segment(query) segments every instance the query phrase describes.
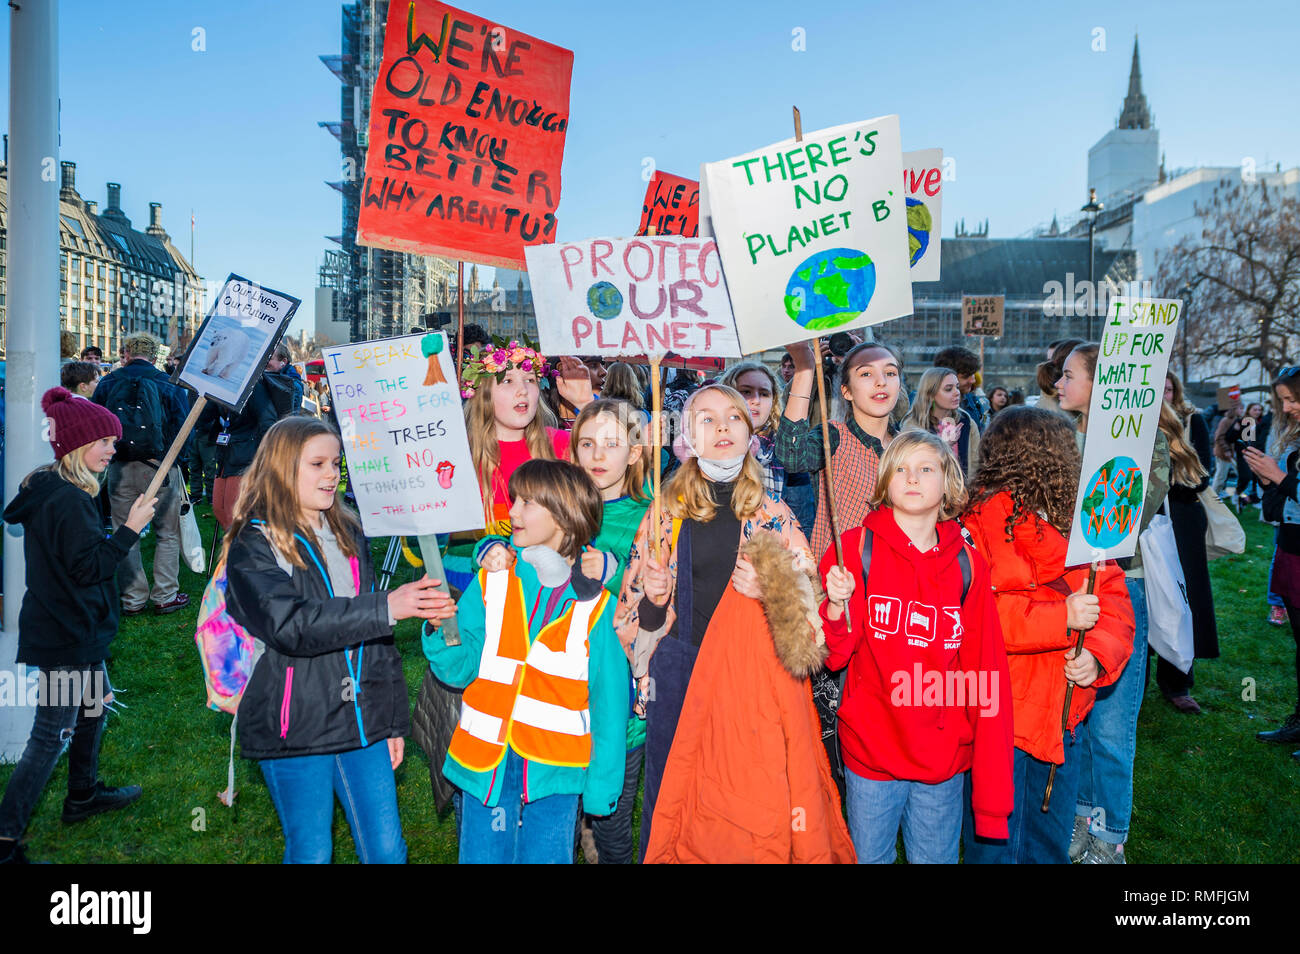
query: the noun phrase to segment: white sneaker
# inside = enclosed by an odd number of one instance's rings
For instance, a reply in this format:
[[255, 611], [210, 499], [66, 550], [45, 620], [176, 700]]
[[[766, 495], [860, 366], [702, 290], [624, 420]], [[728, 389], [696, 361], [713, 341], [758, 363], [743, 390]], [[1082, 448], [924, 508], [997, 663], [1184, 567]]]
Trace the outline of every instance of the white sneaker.
[[1069, 861], [1076, 862], [1082, 856], [1092, 840], [1089, 830], [1089, 817], [1076, 815], [1068, 853]]

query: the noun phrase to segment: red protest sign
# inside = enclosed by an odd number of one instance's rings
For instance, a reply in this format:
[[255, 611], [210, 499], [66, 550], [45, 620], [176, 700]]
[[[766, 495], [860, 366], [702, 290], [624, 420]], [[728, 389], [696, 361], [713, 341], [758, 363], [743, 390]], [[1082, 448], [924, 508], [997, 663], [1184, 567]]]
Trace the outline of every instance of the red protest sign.
[[687, 237], [697, 237], [699, 233], [699, 182], [667, 173], [656, 171], [648, 184], [637, 234], [646, 235], [652, 226], [658, 235], [679, 235]]
[[374, 88], [357, 243], [516, 268], [525, 267], [524, 246], [554, 241], [573, 60], [572, 52], [433, 0], [391, 0], [385, 34], [384, 53]]

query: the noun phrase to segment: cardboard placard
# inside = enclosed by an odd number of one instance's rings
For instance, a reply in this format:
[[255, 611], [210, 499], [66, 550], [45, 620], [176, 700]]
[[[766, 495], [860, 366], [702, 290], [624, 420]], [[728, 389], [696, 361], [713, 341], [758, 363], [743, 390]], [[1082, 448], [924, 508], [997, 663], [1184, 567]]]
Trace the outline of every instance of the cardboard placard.
[[1182, 300], [1117, 297], [1111, 299], [1102, 335], [1087, 421], [1087, 434], [1066, 562], [1070, 566], [1088, 563], [1101, 556], [1108, 559], [1132, 556], [1136, 550], [1169, 357], [1175, 343]]
[[660, 171], [656, 171], [649, 181], [636, 234], [640, 236], [647, 235], [652, 226], [658, 235], [680, 235], [693, 238], [699, 236], [700, 182]]
[[940, 281], [942, 216], [942, 176], [943, 152], [940, 147], [903, 153], [903, 171], [911, 276], [913, 281]]
[[1240, 386], [1236, 383], [1225, 387], [1218, 387], [1216, 390], [1217, 405], [1219, 410], [1226, 411], [1230, 409], [1236, 404], [1240, 402], [1241, 396]]
[[636, 238], [595, 238], [576, 242], [531, 247], [526, 251], [540, 344], [545, 354], [591, 354], [613, 356], [663, 355], [737, 357], [741, 354], [716, 242], [671, 235]]
[[237, 412], [243, 409], [275, 346], [279, 341], [301, 302], [296, 298], [264, 287], [232, 273], [221, 288], [177, 369], [174, 380], [191, 388], [196, 392]]
[[561, 168], [568, 118], [573, 52], [433, 0], [390, 2], [383, 55], [373, 93], [357, 243], [514, 268], [524, 266], [524, 246], [554, 241], [561, 187]]
[[835, 330], [860, 327], [911, 314], [912, 301], [898, 116], [889, 116], [822, 130], [805, 136], [802, 141], [786, 140], [756, 151], [702, 166], [702, 179], [731, 298], [742, 350], [747, 354], [820, 336]]
[[334, 407], [340, 425], [350, 484], [354, 490], [366, 536], [417, 535], [484, 528], [484, 512], [480, 489], [471, 458], [454, 365], [445, 334], [436, 331], [322, 349]]
[[963, 334], [967, 336], [988, 336], [999, 337], [1003, 334], [1005, 296], [962, 296], [962, 320]]

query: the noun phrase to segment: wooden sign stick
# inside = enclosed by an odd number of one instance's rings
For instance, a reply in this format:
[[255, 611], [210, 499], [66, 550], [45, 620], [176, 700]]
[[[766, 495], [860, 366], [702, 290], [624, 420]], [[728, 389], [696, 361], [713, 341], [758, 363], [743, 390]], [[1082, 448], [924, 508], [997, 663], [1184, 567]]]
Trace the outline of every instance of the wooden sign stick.
[[[1061, 719], [1061, 733], [1063, 737], [1068, 725], [1068, 720], [1075, 683], [1067, 681], [1067, 686]], [[1044, 813], [1049, 811], [1050, 803], [1057, 765], [1053, 763], [1050, 768], [1043, 802], [1040, 809]], [[1087, 595], [1093, 594], [1095, 585], [1098, 566], [1095, 560], [1090, 568], [1086, 590]], [[1082, 652], [1085, 636], [1085, 631], [1075, 631], [1076, 635], [1075, 648], [1075, 659]]]
[[[820, 414], [824, 461], [822, 476], [825, 483], [828, 510], [833, 542], [836, 553], [837, 564], [842, 571], [844, 567], [843, 550], [839, 527], [834, 487], [831, 478], [831, 453], [829, 435], [830, 431], [825, 382], [821, 364], [820, 338], [815, 338], [812, 342], [815, 380]], [[802, 141], [802, 128], [800, 110], [794, 106], [793, 115], [796, 142]], [[843, 608], [846, 624], [851, 630], [852, 624], [848, 602], [844, 601]]]
[[175, 461], [188, 436], [196, 424], [207, 402], [207, 397], [200, 395], [195, 402], [184, 422], [177, 436], [169, 448], [144, 494], [144, 500], [151, 500], [157, 495], [162, 484]]
[[[661, 558], [661, 504], [660, 495], [662, 464], [661, 460], [662, 440], [662, 419], [661, 357], [650, 355], [650, 371], [652, 394], [652, 439], [653, 443], [651, 460], [652, 498], [652, 523], [651, 550], [653, 558], [657, 563]], [[658, 232], [656, 226], [649, 226], [646, 231], [646, 235], [653, 236]]]

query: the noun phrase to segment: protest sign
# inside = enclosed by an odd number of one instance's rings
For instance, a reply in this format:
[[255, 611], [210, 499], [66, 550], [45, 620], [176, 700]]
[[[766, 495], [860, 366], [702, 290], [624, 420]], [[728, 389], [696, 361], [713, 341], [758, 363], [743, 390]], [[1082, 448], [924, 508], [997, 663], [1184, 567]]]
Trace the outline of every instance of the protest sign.
[[1240, 402], [1241, 396], [1240, 386], [1235, 383], [1226, 387], [1218, 387], [1216, 390], [1217, 409], [1225, 411], [1229, 410], [1236, 404]]
[[382, 58], [373, 92], [357, 243], [415, 253], [446, 256], [512, 268], [524, 266], [524, 246], [554, 240], [561, 183], [561, 166], [568, 121], [572, 52], [433, 0], [390, 2]]
[[675, 236], [656, 236], [641, 238], [595, 238], [577, 242], [529, 247], [526, 252], [540, 343], [544, 353], [623, 356], [675, 354], [681, 356], [738, 357], [741, 353], [715, 240]]
[[232, 273], [221, 288], [180, 364], [176, 379], [207, 399], [215, 400], [236, 411], [242, 410], [272, 351], [301, 302], [296, 298], [258, 285]]
[[350, 485], [354, 489], [366, 536], [415, 535], [484, 528], [484, 512], [480, 490], [470, 453], [454, 366], [444, 333], [434, 332], [324, 348], [323, 355], [336, 414], [339, 420]]
[[1005, 296], [962, 296], [962, 318], [963, 334], [967, 336], [987, 336], [1000, 337], [1003, 331]]
[[902, 159], [911, 273], [911, 281], [940, 281], [940, 266], [942, 183], [943, 152], [940, 147], [903, 153]]
[[1112, 297], [1103, 329], [1087, 420], [1087, 434], [1066, 562], [1070, 566], [1088, 563], [1098, 556], [1117, 558], [1133, 556], [1137, 546], [1145, 492], [1150, 478], [1150, 469], [1169, 356], [1174, 344], [1183, 302], [1179, 300]]
[[700, 188], [699, 182], [667, 173], [656, 171], [649, 182], [636, 235], [646, 235], [652, 227], [658, 235], [679, 235], [696, 238], [699, 234]]
[[889, 116], [827, 129], [743, 155], [702, 166], [702, 178], [744, 354], [820, 336], [830, 330], [864, 326], [911, 314], [912, 303], [898, 116]]

